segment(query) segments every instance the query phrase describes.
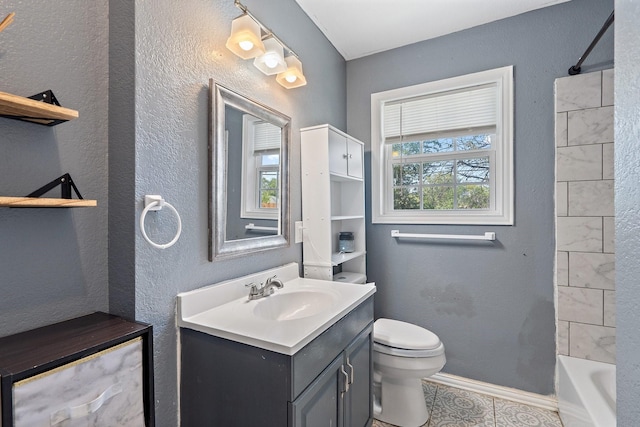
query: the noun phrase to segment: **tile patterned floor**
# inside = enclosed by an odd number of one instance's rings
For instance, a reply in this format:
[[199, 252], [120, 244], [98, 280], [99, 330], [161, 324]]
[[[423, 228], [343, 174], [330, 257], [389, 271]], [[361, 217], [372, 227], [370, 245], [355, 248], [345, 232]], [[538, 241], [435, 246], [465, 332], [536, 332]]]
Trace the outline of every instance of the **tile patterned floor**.
[[[557, 412], [546, 410], [447, 386], [423, 381], [423, 388], [426, 403], [431, 415], [428, 421], [423, 427], [473, 427], [477, 426], [492, 427], [563, 427]], [[395, 427], [389, 424], [374, 419], [373, 427]]]

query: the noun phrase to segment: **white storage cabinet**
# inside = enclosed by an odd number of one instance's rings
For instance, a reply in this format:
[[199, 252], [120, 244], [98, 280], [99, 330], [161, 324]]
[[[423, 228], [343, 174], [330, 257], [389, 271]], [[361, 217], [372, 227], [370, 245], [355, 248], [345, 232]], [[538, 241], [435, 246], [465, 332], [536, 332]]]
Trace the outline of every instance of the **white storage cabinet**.
[[[363, 159], [364, 153], [364, 144], [356, 139], [327, 124], [301, 129], [302, 202], [303, 206], [303, 261], [305, 277], [326, 280], [342, 280], [365, 283], [366, 278], [366, 251]], [[338, 248], [338, 238], [341, 231], [349, 231], [354, 233], [355, 252], [350, 253], [339, 253]], [[334, 266], [342, 273], [334, 277]]]

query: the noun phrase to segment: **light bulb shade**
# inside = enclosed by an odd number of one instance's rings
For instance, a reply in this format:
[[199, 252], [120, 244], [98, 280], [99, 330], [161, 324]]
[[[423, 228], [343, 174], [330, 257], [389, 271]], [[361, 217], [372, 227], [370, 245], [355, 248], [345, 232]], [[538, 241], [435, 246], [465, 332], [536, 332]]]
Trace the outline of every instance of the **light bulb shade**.
[[286, 71], [287, 67], [284, 56], [284, 50], [282, 45], [274, 38], [269, 38], [264, 40], [265, 52], [264, 54], [255, 58], [253, 65], [266, 75], [272, 75]]
[[295, 88], [306, 85], [307, 82], [302, 70], [302, 63], [296, 56], [290, 56], [284, 59], [287, 65], [287, 70], [281, 73], [276, 76], [276, 80], [279, 84], [288, 89]]
[[259, 24], [248, 15], [245, 14], [233, 20], [231, 34], [226, 43], [226, 47], [236, 55], [244, 59], [250, 59], [264, 54], [265, 48], [261, 38], [261, 30]]

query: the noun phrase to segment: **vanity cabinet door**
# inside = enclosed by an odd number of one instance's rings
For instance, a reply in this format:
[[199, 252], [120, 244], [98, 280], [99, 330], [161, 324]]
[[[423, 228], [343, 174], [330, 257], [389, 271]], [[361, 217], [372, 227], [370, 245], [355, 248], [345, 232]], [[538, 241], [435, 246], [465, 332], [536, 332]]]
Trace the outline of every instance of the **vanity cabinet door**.
[[122, 426], [145, 426], [143, 398], [143, 371], [142, 364], [143, 346], [141, 337], [135, 339], [60, 367], [15, 383], [13, 387], [14, 427], [42, 427], [46, 426], [69, 427], [96, 425], [113, 427]]
[[329, 167], [330, 173], [343, 176], [348, 176], [353, 178], [362, 179], [363, 175], [363, 145], [358, 142], [336, 132], [330, 129], [328, 134], [329, 144]]
[[330, 173], [344, 176], [348, 175], [348, 168], [347, 161], [348, 157], [347, 144], [347, 138], [344, 136], [337, 133], [330, 129], [328, 133], [329, 145], [329, 167]]
[[346, 376], [343, 364], [343, 357], [341, 353], [323, 372], [294, 402], [290, 403], [289, 422], [289, 427], [343, 426], [343, 395], [345, 390]]
[[347, 161], [348, 175], [355, 178], [363, 178], [363, 147], [360, 143], [350, 139], [347, 139], [347, 154], [348, 158]]
[[372, 330], [370, 326], [357, 338], [353, 341], [345, 351], [345, 358], [344, 363], [349, 375], [349, 391], [344, 395], [345, 417], [345, 425], [351, 427], [363, 427], [368, 426], [373, 416], [372, 363]]

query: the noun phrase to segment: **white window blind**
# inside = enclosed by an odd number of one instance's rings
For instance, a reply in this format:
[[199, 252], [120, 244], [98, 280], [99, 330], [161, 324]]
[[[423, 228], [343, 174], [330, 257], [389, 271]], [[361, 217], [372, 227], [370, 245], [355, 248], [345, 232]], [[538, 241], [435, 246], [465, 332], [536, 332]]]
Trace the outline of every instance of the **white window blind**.
[[496, 114], [497, 110], [498, 92], [496, 84], [481, 85], [472, 89], [466, 88], [461, 91], [449, 91], [395, 102], [385, 103], [383, 112], [384, 128], [384, 143], [391, 144], [406, 141], [413, 141], [430, 138], [439, 133], [479, 128], [495, 127], [497, 122]]
[[256, 122], [254, 125], [254, 154], [262, 153], [272, 151], [279, 151], [281, 143], [281, 129], [268, 122]]

